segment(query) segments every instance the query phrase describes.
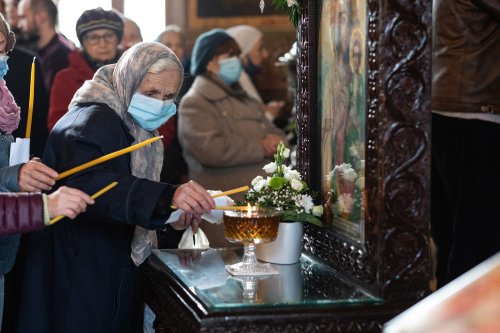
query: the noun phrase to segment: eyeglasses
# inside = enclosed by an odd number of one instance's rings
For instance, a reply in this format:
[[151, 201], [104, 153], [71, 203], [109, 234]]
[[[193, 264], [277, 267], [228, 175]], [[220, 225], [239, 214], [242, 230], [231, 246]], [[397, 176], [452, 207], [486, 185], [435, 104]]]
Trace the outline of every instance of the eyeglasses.
[[87, 34], [84, 38], [86, 42], [90, 45], [95, 45], [99, 43], [102, 38], [106, 43], [114, 42], [117, 38], [117, 37], [115, 33], [109, 32], [111, 33], [106, 33], [101, 35], [97, 34]]

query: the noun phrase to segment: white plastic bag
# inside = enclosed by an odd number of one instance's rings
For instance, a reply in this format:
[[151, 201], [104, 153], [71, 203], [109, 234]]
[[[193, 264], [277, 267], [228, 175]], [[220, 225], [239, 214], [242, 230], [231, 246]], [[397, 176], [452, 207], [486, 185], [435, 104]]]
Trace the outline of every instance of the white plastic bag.
[[198, 233], [194, 234], [191, 227], [188, 227], [184, 232], [182, 237], [178, 245], [178, 249], [208, 249], [210, 246], [209, 241], [204, 232], [198, 227]]

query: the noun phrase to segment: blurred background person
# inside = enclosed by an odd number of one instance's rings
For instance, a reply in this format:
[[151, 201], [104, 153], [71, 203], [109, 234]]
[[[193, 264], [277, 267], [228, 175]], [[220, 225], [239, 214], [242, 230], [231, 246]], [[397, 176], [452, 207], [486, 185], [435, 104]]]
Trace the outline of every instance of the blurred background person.
[[179, 94], [179, 100], [181, 99], [191, 86], [194, 79], [190, 74], [190, 58], [186, 51], [185, 40], [184, 35], [180, 27], [176, 25], [168, 25], [162, 33], [154, 40], [168, 47], [174, 52], [181, 62], [184, 68], [185, 72], [185, 76], [181, 90]]
[[68, 55], [75, 46], [61, 34], [56, 31], [57, 19], [58, 12], [56, 4], [51, 0], [21, 0], [18, 6], [19, 26], [24, 33], [31, 39], [36, 42], [36, 52], [40, 57], [45, 86], [50, 96], [50, 91], [55, 74], [62, 69], [68, 67]]
[[[226, 31], [238, 44], [241, 50], [241, 54], [240, 56], [244, 70], [241, 75], [239, 82], [242, 87], [250, 97], [254, 98], [262, 103], [264, 103], [259, 92], [255, 86], [255, 80], [257, 75], [261, 72], [262, 68], [263, 62], [269, 59], [269, 53], [263, 43], [263, 33], [258, 29], [249, 25], [238, 25], [228, 28]], [[271, 122], [278, 117], [285, 104], [283, 101], [271, 101], [265, 104], [266, 115]]]
[[[181, 101], [179, 115], [179, 138], [188, 167], [189, 177], [207, 188], [226, 190], [250, 184], [254, 177], [264, 173], [262, 167], [273, 160], [273, 156], [280, 141], [285, 141], [283, 133], [266, 118], [263, 104], [255, 99], [248, 96], [238, 83], [242, 69], [240, 58], [240, 47], [223, 29], [214, 29], [200, 35], [196, 40], [191, 59], [191, 73], [195, 78], [192, 86]], [[225, 240], [223, 226], [206, 223], [202, 226], [213, 248], [234, 245]], [[242, 194], [232, 197], [237, 200], [244, 198]]]
[[[29, 91], [31, 72], [31, 65], [36, 54], [23, 47], [19, 47], [18, 33], [12, 28], [17, 25], [17, 0], [7, 0], [5, 3], [5, 11], [11, 14], [4, 17], [16, 37], [16, 43], [13, 48], [9, 53], [9, 71], [5, 74], [4, 79], [21, 111], [19, 125], [12, 133], [15, 139], [17, 137], [24, 138], [26, 135], [26, 129], [29, 100]], [[35, 103], [34, 107], [31, 131], [30, 150], [30, 155], [40, 157], [42, 156], [48, 134], [47, 124], [48, 102], [48, 96], [45, 88], [39, 58], [35, 63], [35, 76], [34, 99]]]
[[54, 79], [51, 91], [49, 112], [48, 117], [48, 127], [50, 131], [59, 119], [67, 112], [69, 104], [75, 93], [83, 84], [86, 80], [90, 80], [98, 69], [104, 65], [114, 63], [118, 60], [120, 54], [118, 47], [124, 31], [124, 27], [123, 20], [112, 10], [107, 11], [101, 8], [86, 10], [78, 19], [76, 25], [76, 30], [78, 38], [81, 44], [81, 48], [73, 51], [68, 55], [69, 66], [57, 73]]
[[120, 47], [124, 52], [132, 46], [138, 43], [143, 41], [143, 39], [140, 28], [135, 21], [127, 17], [123, 16], [122, 18], [124, 23], [124, 29], [123, 36], [122, 40], [120, 44]]
[[498, 154], [500, 147], [500, 65], [498, 58], [500, 51], [500, 1], [466, 1], [438, 0], [433, 2], [433, 26], [432, 93], [431, 97], [432, 117], [432, 159], [431, 232], [437, 247], [436, 279], [439, 288], [500, 251], [500, 227], [497, 211], [500, 198], [500, 177], [497, 173], [500, 168], [500, 158]]
[[21, 30], [18, 25], [19, 21], [18, 12], [17, 14], [18, 8], [19, 0], [4, 0], [4, 8], [5, 18], [9, 24], [16, 37], [16, 46], [25, 48], [35, 52], [36, 46], [32, 40], [30, 41], [26, 33]]

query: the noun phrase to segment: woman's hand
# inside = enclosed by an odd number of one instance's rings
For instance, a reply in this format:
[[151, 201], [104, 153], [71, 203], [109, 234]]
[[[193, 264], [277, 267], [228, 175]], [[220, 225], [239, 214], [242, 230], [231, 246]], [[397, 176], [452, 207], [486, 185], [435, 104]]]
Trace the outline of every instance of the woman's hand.
[[201, 222], [201, 214], [208, 213], [215, 208], [215, 202], [204, 187], [193, 181], [190, 181], [178, 187], [174, 194], [172, 202], [173, 204], [184, 211], [184, 213], [177, 222], [171, 224], [172, 227], [177, 230], [181, 230], [191, 226], [193, 230], [193, 233], [197, 233], [199, 223]]
[[63, 215], [73, 219], [79, 214], [85, 211], [88, 204], [92, 204], [95, 202], [92, 198], [82, 191], [64, 186], [62, 186], [56, 191], [48, 195], [47, 198], [48, 209], [50, 218], [57, 217], [55, 216]]
[[55, 183], [55, 179], [59, 174], [54, 170], [40, 162], [40, 158], [34, 158], [26, 163], [20, 167], [18, 175], [18, 181], [21, 192], [33, 192], [50, 191], [52, 187]]

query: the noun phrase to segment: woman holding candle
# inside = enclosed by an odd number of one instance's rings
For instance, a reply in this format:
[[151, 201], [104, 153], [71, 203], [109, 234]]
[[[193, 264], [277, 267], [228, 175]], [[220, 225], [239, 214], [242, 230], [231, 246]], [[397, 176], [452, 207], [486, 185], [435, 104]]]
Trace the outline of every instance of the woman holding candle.
[[[3, 79], [8, 69], [6, 53], [12, 50], [15, 43], [15, 38], [3, 16], [0, 14], [0, 161], [0, 192], [38, 192], [51, 190], [58, 173], [35, 159], [23, 164], [9, 165], [10, 145], [14, 140], [12, 133], [19, 125], [20, 111]], [[64, 187], [45, 198], [45, 206], [42, 202], [42, 195], [38, 195], [20, 198], [13, 200], [2, 199], [0, 206], [1, 224], [0, 235], [0, 327], [2, 318], [4, 283], [4, 275], [11, 270], [19, 247], [20, 235], [11, 233], [29, 231], [33, 227], [43, 226], [44, 216], [41, 212], [42, 208], [51, 216], [63, 214], [73, 217], [86, 208], [86, 204], [93, 202], [86, 194], [80, 191]], [[20, 203], [29, 200], [30, 204]], [[12, 205], [14, 201], [19, 204]]]
[[[271, 161], [278, 145], [284, 138], [283, 133], [265, 117], [264, 105], [247, 94], [238, 82], [243, 67], [239, 58], [240, 48], [234, 39], [221, 29], [214, 29], [200, 35], [195, 42], [191, 60], [191, 73], [195, 78], [193, 85], [181, 101], [179, 116], [179, 138], [188, 167], [189, 177], [206, 187], [225, 190], [249, 184], [256, 175], [264, 173], [261, 166]], [[224, 239], [223, 225], [206, 224], [202, 227], [213, 247], [235, 246]]]
[[[178, 187], [158, 182], [163, 159], [162, 145], [160, 139], [150, 145], [71, 175], [60, 182], [92, 193], [113, 181], [117, 181], [118, 185], [101, 198], [76, 220], [81, 223], [59, 222], [52, 228], [27, 235], [27, 264], [18, 332], [133, 332], [142, 326], [142, 303], [134, 291], [137, 267], [148, 254], [148, 238], [145, 229], [153, 230], [163, 226], [172, 211], [171, 204], [185, 211], [173, 228], [183, 229], [190, 225], [196, 229], [202, 215], [215, 207], [213, 200], [204, 188], [194, 182], [189, 182]], [[183, 67], [170, 49], [158, 43], [139, 43], [127, 50], [115, 65], [106, 65], [99, 69], [91, 81], [87, 81], [76, 93], [67, 112], [51, 131], [43, 160], [57, 170], [63, 171], [155, 136], [157, 128], [176, 112], [174, 101], [182, 83]]]

